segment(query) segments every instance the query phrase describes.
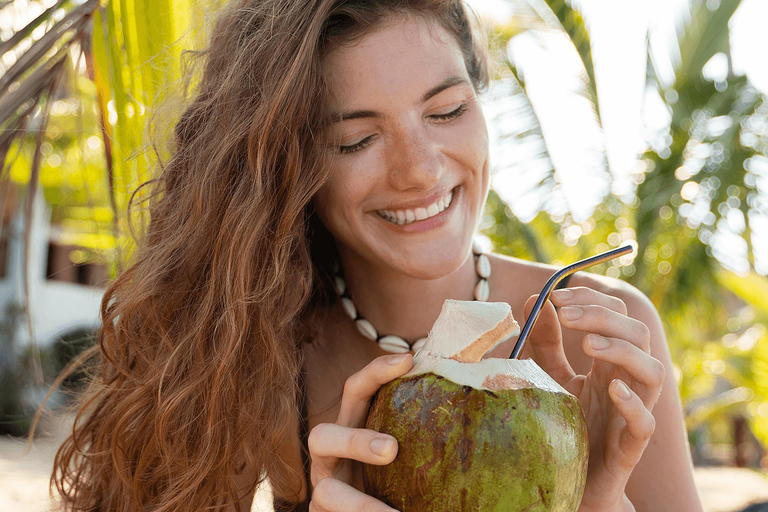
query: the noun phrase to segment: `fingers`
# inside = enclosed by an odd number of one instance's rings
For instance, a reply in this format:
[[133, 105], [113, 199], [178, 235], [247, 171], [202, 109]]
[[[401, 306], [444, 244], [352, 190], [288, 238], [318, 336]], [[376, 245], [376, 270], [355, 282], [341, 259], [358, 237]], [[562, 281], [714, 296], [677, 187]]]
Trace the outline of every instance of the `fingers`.
[[638, 347], [622, 339], [608, 338], [591, 334], [584, 337], [584, 349], [586, 353], [594, 358], [614, 365], [624, 370], [641, 385], [640, 397], [644, 406], [651, 411], [660, 395], [665, 376], [665, 369], [663, 363], [646, 353]]
[[618, 436], [618, 445], [613, 457], [609, 456], [609, 460], [615, 460], [624, 471], [631, 471], [639, 461], [655, 429], [655, 419], [651, 412], [646, 408], [638, 395], [619, 379], [615, 379], [609, 386], [609, 393], [614, 404], [626, 422], [626, 426], [622, 430]]
[[551, 295], [551, 300], [556, 307], [567, 306], [571, 304], [589, 304], [600, 305], [623, 315], [627, 315], [627, 308], [625, 303], [619, 298], [599, 292], [591, 288], [585, 287], [573, 287], [553, 291]]
[[361, 370], [348, 378], [344, 387], [337, 424], [349, 427], [360, 427], [364, 425], [366, 419], [371, 398], [382, 385], [406, 373], [413, 365], [413, 357], [409, 354], [399, 354], [395, 355], [378, 357]]
[[309, 508], [310, 512], [398, 512], [385, 504], [334, 478], [324, 478], [317, 483], [314, 488], [311, 502]]
[[351, 459], [370, 464], [381, 465], [387, 464], [393, 461], [398, 451], [398, 444], [394, 437], [367, 429], [345, 427], [336, 424], [324, 423], [314, 427], [310, 433], [308, 440], [308, 447], [313, 464], [312, 479], [318, 481], [326, 477], [331, 476], [338, 459]]
[[[562, 341], [562, 334], [555, 310], [552, 304], [548, 301], [543, 305], [536, 323], [528, 338], [528, 343], [533, 353], [532, 359], [548, 374], [560, 384], [568, 382], [575, 374], [565, 354]], [[527, 319], [539, 295], [534, 295], [528, 299], [523, 310]]]
[[[608, 337], [614, 337], [624, 339], [641, 348], [645, 353], [650, 353], [650, 332], [647, 326], [638, 320], [626, 316], [626, 306], [620, 299], [603, 294], [587, 288], [580, 287], [569, 290], [557, 290], [557, 297], [553, 291], [553, 302], [560, 307], [558, 314], [561, 326], [580, 331], [593, 333]], [[571, 292], [570, 296], [566, 293], [560, 292]]]

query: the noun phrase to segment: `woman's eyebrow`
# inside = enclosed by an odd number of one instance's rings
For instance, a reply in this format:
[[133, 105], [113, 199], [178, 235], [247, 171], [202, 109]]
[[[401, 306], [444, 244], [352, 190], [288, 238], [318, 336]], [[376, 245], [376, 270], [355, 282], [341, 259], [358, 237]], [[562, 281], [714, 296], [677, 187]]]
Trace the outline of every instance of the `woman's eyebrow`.
[[[443, 91], [457, 85], [470, 83], [465, 78], [456, 75], [452, 75], [447, 77], [439, 84], [429, 90], [422, 96], [421, 101], [423, 103]], [[348, 120], [367, 118], [380, 118], [384, 116], [381, 113], [370, 110], [359, 110], [355, 111], [350, 111], [334, 112], [331, 116], [331, 123], [335, 123]]]
[[364, 118], [380, 118], [384, 116], [380, 113], [375, 111], [369, 110], [358, 110], [356, 111], [350, 111], [336, 112], [331, 115], [331, 122], [334, 123], [350, 120]]
[[427, 101], [434, 96], [447, 89], [460, 84], [468, 84], [468, 82], [465, 78], [456, 75], [452, 75], [445, 78], [442, 82], [425, 93], [421, 100], [422, 104]]

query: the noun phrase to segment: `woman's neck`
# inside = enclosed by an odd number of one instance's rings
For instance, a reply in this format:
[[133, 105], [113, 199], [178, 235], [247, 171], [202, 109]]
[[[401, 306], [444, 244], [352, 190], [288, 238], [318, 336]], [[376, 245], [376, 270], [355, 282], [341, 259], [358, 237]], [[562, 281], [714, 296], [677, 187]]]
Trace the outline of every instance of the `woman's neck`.
[[344, 276], [349, 291], [360, 314], [372, 323], [380, 335], [394, 334], [412, 342], [426, 335], [439, 314], [445, 299], [473, 300], [474, 288], [477, 280], [474, 259], [470, 253], [461, 265], [452, 273], [436, 279], [425, 279], [415, 278], [395, 270], [373, 265], [355, 255], [342, 253], [341, 257]]

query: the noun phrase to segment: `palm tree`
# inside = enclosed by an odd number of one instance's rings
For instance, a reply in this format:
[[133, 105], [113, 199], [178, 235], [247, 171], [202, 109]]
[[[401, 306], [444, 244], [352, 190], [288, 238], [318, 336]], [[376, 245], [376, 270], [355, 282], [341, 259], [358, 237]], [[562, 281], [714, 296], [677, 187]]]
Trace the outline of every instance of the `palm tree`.
[[[0, 236], [16, 196], [23, 195], [26, 227], [32, 226], [33, 206], [41, 184], [54, 208], [53, 215], [70, 223], [78, 222], [74, 243], [96, 253], [106, 253], [114, 274], [123, 258], [116, 250], [130, 251], [129, 220], [125, 214], [128, 198], [139, 183], [148, 180], [155, 159], [165, 157], [161, 147], [147, 151], [148, 130], [163, 130], [165, 125], [149, 122], [154, 103], [168, 102], [173, 87], [183, 79], [182, 48], [194, 48], [205, 35], [212, 3], [195, 0], [60, 0], [56, 1], [18, 0], [0, 2], [0, 16], [4, 27], [13, 24], [12, 32], [0, 34], [0, 108]], [[42, 385], [41, 355], [35, 348], [19, 360], [19, 348], [14, 346], [13, 327], [1, 330], [0, 349], [4, 361], [17, 361], [0, 369], [0, 381], [18, 384], [18, 369], [28, 359], [35, 368], [35, 380]], [[18, 396], [3, 385], [0, 424], [25, 424]], [[29, 321], [29, 269], [24, 270], [27, 305], [19, 305], [21, 319]], [[171, 126], [173, 117], [167, 110], [162, 114]], [[25, 231], [25, 247], [29, 248], [29, 227]]]
[[[525, 62], [510, 58], [506, 88], [515, 100], [505, 97], [507, 108], [498, 117], [512, 116], [529, 120], [515, 124], [504, 136], [515, 151], [525, 146], [538, 148], [528, 158], [506, 165], [495, 172], [514, 177], [516, 183], [534, 183], [533, 190], [541, 200], [535, 218], [521, 220], [514, 210], [514, 200], [491, 192], [484, 230], [498, 250], [520, 257], [560, 263], [585, 257], [628, 239], [637, 239], [641, 251], [635, 260], [623, 259], [599, 270], [627, 280], [647, 294], [661, 312], [678, 368], [683, 399], [690, 411], [689, 426], [692, 430], [708, 419], [735, 409], [746, 415], [764, 445], [768, 443], [768, 339], [764, 326], [768, 315], [767, 268], [755, 258], [755, 235], [751, 227], [768, 219], [767, 190], [759, 188], [759, 176], [766, 164], [768, 105], [745, 77], [735, 75], [730, 65], [729, 22], [741, 1], [725, 0], [714, 10], [703, 0], [693, 0], [690, 7], [690, 20], [679, 38], [679, 56], [672, 84], [661, 82], [649, 51], [648, 92], [668, 109], [670, 120], [666, 130], [653, 136], [642, 159], [633, 195], [618, 197], [605, 191], [588, 217], [571, 209], [563, 210], [565, 181], [554, 157], [556, 140], [546, 135], [548, 118], [536, 115], [544, 99], [526, 79]], [[572, 93], [573, 102], [593, 101], [595, 117], [581, 122], [601, 124], [588, 33], [578, 12], [564, 0], [545, 0], [549, 10], [537, 27], [551, 30], [554, 16], [573, 42], [584, 68], [584, 89]], [[590, 154], [570, 154], [585, 176], [588, 169], [602, 192], [601, 171]], [[721, 77], [705, 78], [703, 70], [719, 60], [726, 64]], [[500, 38], [510, 33], [512, 42], [522, 30], [500, 30]], [[541, 12], [541, 3], [531, 2]]]

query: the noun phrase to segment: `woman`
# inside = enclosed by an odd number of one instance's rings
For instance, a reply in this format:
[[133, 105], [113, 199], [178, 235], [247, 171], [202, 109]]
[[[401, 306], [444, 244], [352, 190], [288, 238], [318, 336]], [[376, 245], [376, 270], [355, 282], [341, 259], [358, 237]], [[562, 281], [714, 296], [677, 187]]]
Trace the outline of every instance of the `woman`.
[[[103, 299], [102, 368], [74, 430], [56, 458], [54, 480], [69, 510], [147, 510], [248, 509], [256, 484], [268, 475], [280, 509], [323, 511], [391, 510], [361, 491], [360, 462], [387, 464], [397, 455], [395, 439], [362, 428], [371, 396], [379, 386], [410, 370], [411, 354], [387, 355], [382, 345], [363, 336], [351, 317], [365, 316], [379, 337], [396, 334], [410, 345], [427, 333], [446, 298], [487, 300], [508, 302], [519, 320], [553, 269], [497, 255], [488, 255], [491, 275], [477, 275], [470, 245], [488, 190], [488, 139], [477, 96], [487, 84], [486, 56], [463, 4], [457, 0], [253, 0], [238, 2], [223, 14], [214, 32], [198, 94], [177, 125], [175, 155], [163, 169], [151, 207], [151, 222], [132, 266], [113, 283]], [[588, 481], [580, 511], [700, 511], [692, 480], [681, 408], [672, 374], [670, 358], [658, 316], [646, 297], [621, 282], [579, 274], [549, 304], [521, 357], [530, 357], [581, 400], [588, 419], [591, 446]], [[345, 313], [334, 293], [334, 283], [353, 300]], [[512, 349], [506, 343], [491, 355], [505, 357]]]

